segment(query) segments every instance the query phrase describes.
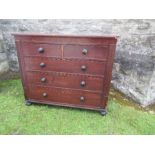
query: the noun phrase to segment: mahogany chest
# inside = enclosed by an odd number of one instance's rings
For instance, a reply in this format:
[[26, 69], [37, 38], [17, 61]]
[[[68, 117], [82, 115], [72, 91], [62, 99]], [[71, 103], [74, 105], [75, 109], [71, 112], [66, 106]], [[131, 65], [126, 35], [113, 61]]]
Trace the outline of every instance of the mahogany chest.
[[14, 33], [15, 40], [20, 69], [26, 104], [27, 105], [34, 103], [54, 105], [88, 109], [100, 111], [102, 115], [106, 115], [106, 107], [108, 99], [110, 84], [112, 73], [112, 67], [116, 44], [117, 40], [116, 37], [110, 36], [78, 36], [60, 35], [36, 34]]

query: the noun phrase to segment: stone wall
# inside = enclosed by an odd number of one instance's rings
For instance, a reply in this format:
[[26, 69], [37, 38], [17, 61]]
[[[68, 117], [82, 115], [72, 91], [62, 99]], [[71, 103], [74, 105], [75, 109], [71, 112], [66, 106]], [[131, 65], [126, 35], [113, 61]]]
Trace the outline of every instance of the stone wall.
[[0, 75], [1, 75], [8, 72], [9, 70], [9, 66], [8, 62], [7, 55], [4, 50], [3, 46], [4, 46], [3, 40], [3, 36], [1, 30], [0, 32]]
[[155, 102], [155, 69], [154, 65], [155, 61], [155, 20], [117, 20], [53, 20], [48, 20], [0, 20], [0, 76], [3, 77], [4, 73], [11, 73], [9, 72], [17, 73], [19, 72], [19, 68], [13, 37], [11, 36], [11, 32], [18, 32], [27, 31], [31, 32], [54, 33], [76, 34], [95, 35], [103, 35], [112, 34], [120, 36], [118, 41], [115, 59], [113, 69], [113, 77], [112, 84], [114, 88], [122, 92], [127, 96], [131, 98], [139, 103], [143, 106], [151, 104]]

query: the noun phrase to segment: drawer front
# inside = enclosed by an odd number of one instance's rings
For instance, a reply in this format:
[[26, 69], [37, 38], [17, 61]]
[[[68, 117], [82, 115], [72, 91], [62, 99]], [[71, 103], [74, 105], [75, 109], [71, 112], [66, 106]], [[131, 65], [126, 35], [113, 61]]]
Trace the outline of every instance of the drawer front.
[[25, 64], [25, 68], [27, 71], [30, 70], [50, 71], [63, 72], [75, 73], [88, 74], [103, 75], [105, 70], [106, 63], [105, 62], [95, 61], [77, 60], [69, 60], [53, 59], [41, 57], [40, 58], [34, 57], [26, 57], [24, 58]]
[[61, 45], [47, 44], [31, 43], [24, 42], [22, 45], [23, 47], [23, 55], [26, 56], [44, 56], [57, 57], [61, 57]]
[[40, 85], [60, 87], [66, 88], [70, 88], [86, 90], [102, 91], [103, 87], [103, 78], [97, 77], [88, 76], [82, 75], [76, 75], [64, 73], [57, 73], [39, 72], [28, 72], [26, 73], [27, 77], [28, 83], [38, 84]]
[[58, 102], [62, 104], [64, 103], [73, 104], [86, 105], [95, 106], [99, 106], [101, 104], [102, 94], [91, 92], [82, 91], [78, 90], [65, 89], [49, 87], [45, 87], [32, 85], [30, 86], [29, 87], [29, 99], [41, 100], [44, 101], [44, 100], [54, 102]]
[[101, 59], [105, 60], [107, 59], [108, 51], [108, 46], [92, 45], [65, 45], [64, 48], [64, 57], [67, 58], [75, 58], [90, 59]]

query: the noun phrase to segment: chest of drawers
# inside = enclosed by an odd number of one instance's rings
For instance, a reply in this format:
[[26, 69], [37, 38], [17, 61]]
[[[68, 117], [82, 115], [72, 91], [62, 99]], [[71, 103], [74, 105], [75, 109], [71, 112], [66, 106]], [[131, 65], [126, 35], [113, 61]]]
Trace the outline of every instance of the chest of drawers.
[[100, 111], [102, 115], [106, 115], [106, 108], [112, 73], [112, 67], [116, 44], [117, 40], [116, 37], [109, 36], [80, 36], [58, 35], [34, 34], [14, 33], [15, 40], [20, 69], [26, 104], [27, 105], [34, 103], [54, 105], [72, 107], [95, 110]]

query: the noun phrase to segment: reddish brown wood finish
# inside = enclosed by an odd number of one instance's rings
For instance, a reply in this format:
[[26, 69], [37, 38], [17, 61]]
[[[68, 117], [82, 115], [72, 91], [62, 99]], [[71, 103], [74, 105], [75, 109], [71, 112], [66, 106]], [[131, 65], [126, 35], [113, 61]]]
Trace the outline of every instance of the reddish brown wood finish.
[[[45, 44], [29, 43], [25, 42], [22, 44], [23, 50], [23, 55], [26, 56], [41, 56], [45, 57], [43, 56], [52, 57], [59, 57], [60, 59], [61, 55], [61, 45], [57, 45]], [[38, 50], [41, 46], [43, 48], [43, 52], [41, 53], [38, 52]]]
[[[104, 75], [105, 67], [105, 62], [95, 61], [88, 61], [80, 59], [78, 60], [67, 59], [67, 60], [47, 58], [45, 57], [25, 57], [24, 59], [25, 65], [25, 69], [26, 71], [31, 70], [49, 71], [62, 72], [74, 73], [89, 74], [100, 75]], [[42, 64], [43, 62], [45, 66], [44, 67], [40, 67], [41, 62]], [[81, 69], [82, 66], [86, 66], [86, 69], [84, 70]]]
[[[22, 80], [24, 91], [25, 99], [31, 102], [37, 102], [43, 104], [48, 104], [65, 106], [81, 108], [103, 111], [106, 107], [110, 85], [112, 71], [112, 67], [116, 44], [117, 40], [116, 37], [110, 36], [77, 36], [55, 35], [31, 34], [23, 34], [14, 34], [16, 42], [17, 51], [19, 62]], [[86, 69], [84, 70], [81, 69], [82, 65]]]
[[[107, 59], [108, 51], [108, 46], [104, 46], [98, 45], [99, 46], [91, 45], [65, 45], [64, 48], [64, 58], [69, 58], [90, 59], [105, 60]], [[87, 52], [85, 53], [82, 51], [87, 50]]]
[[[48, 72], [28, 71], [27, 74], [27, 79], [28, 83], [36, 83], [37, 85], [54, 86], [56, 87], [71, 88], [84, 90], [88, 90], [101, 91], [102, 93], [103, 85], [103, 78], [101, 77], [97, 77], [81, 75], [73, 74], [62, 73]], [[81, 82], [85, 81], [85, 85], [81, 85]]]
[[[81, 104], [86, 106], [87, 105], [95, 107], [95, 106], [100, 107], [101, 103], [102, 94], [101, 93], [84, 91], [77, 90], [65, 88], [65, 89], [58, 88], [54, 87], [40, 86], [30, 85], [29, 87], [30, 89], [29, 94], [29, 98], [32, 99], [40, 100], [44, 101], [44, 100], [56, 102], [61, 102], [63, 105], [63, 103], [74, 104], [72, 103], [77, 104], [75, 105]], [[84, 97], [84, 101], [82, 101], [81, 102], [80, 97]], [[44, 98], [43, 93], [47, 93], [47, 97], [46, 95]]]

